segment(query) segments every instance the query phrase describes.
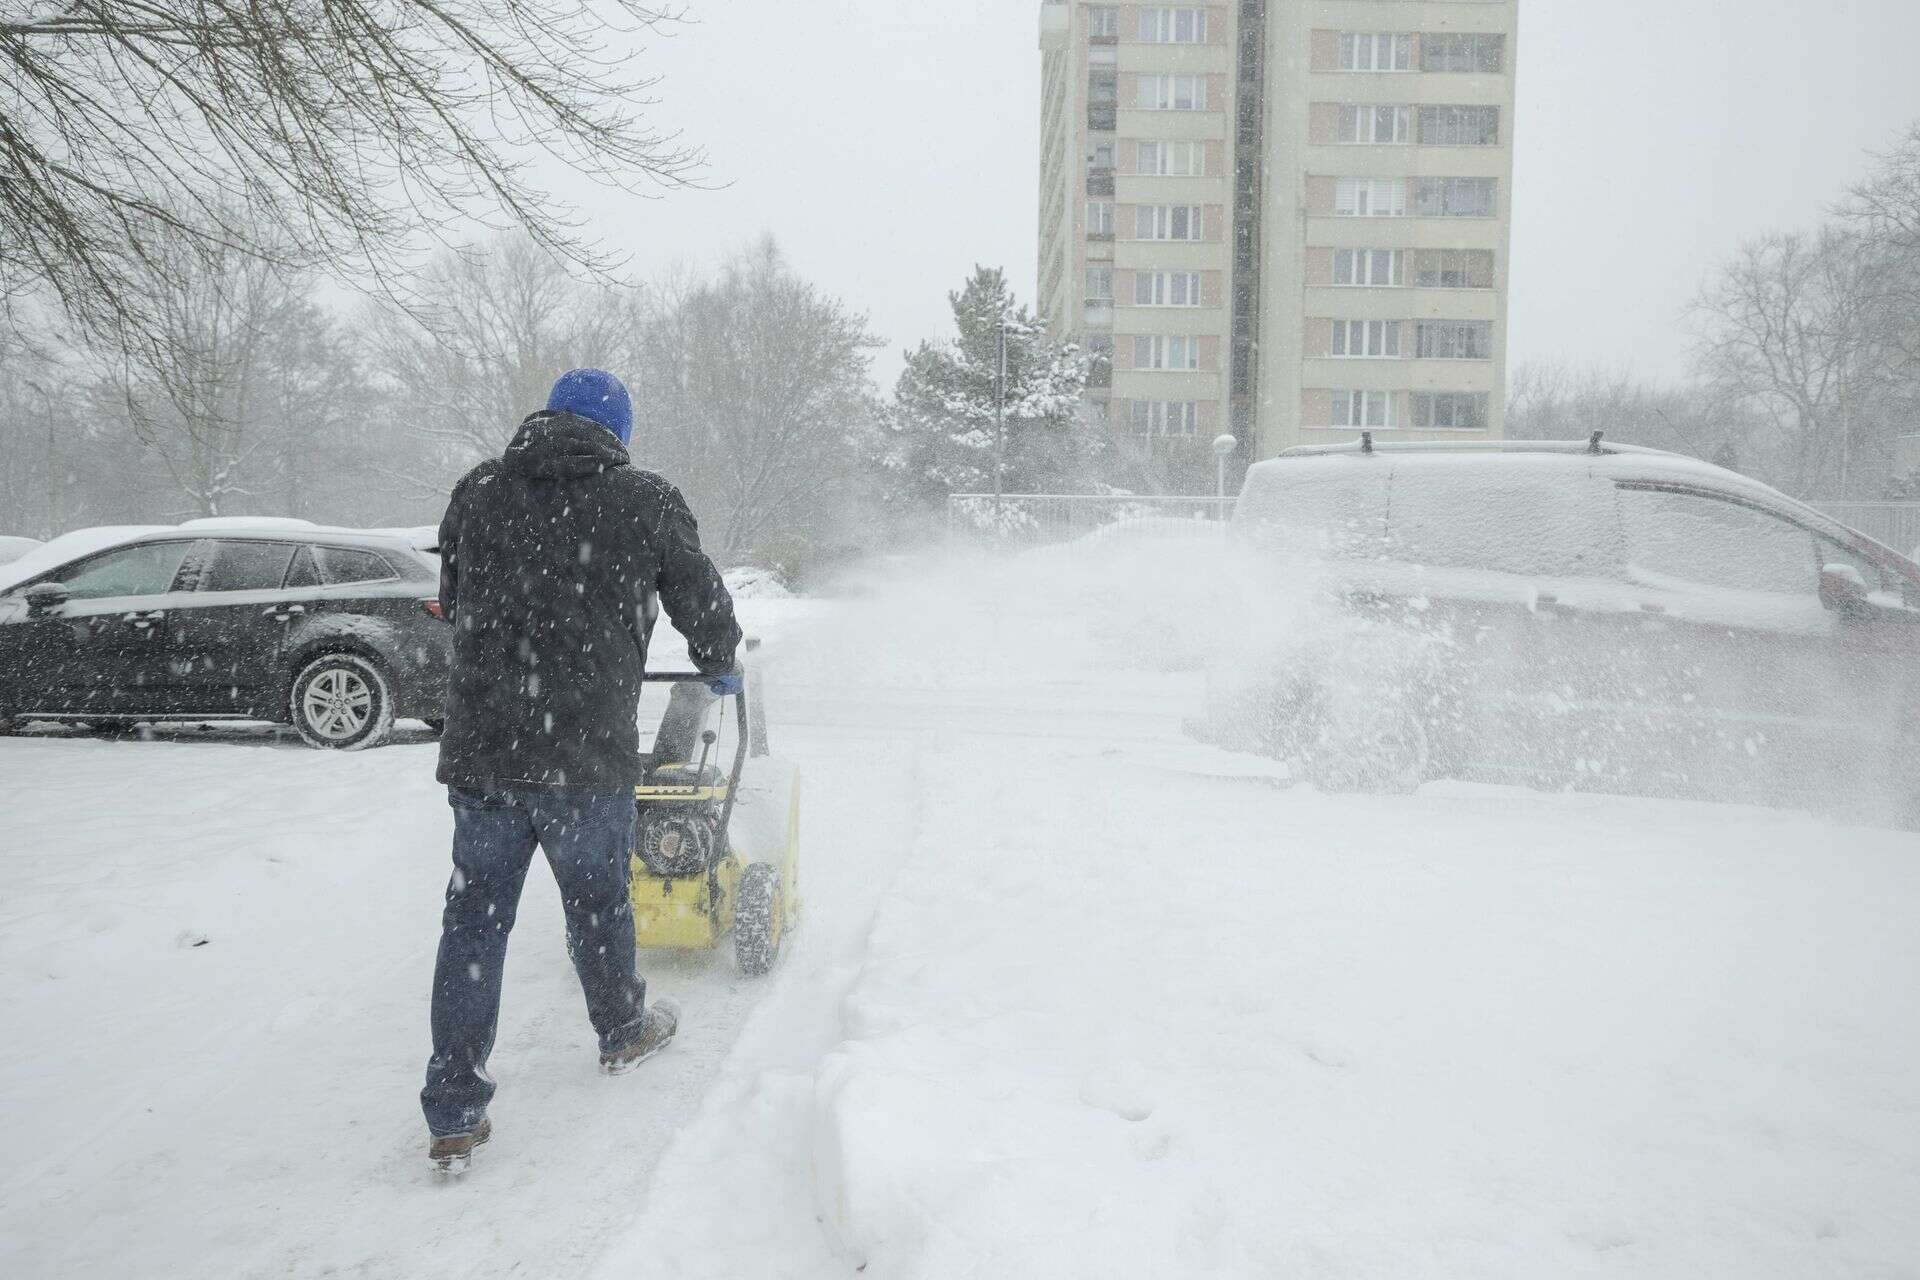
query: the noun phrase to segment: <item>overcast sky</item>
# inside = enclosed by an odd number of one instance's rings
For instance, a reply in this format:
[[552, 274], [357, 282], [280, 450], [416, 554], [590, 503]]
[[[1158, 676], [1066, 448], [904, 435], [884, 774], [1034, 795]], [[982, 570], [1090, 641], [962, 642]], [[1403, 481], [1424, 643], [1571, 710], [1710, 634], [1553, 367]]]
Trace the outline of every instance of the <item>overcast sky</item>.
[[[1910, 56], [1920, 45], [1920, 1], [1903, 0], [1521, 0], [1511, 351], [1516, 360], [1563, 357], [1671, 379], [1686, 369], [1680, 313], [1709, 265], [1753, 234], [1814, 223], [1902, 124], [1920, 115], [1920, 84]], [[601, 205], [598, 225], [644, 269], [680, 259], [706, 263], [764, 231], [776, 233], [799, 270], [871, 314], [874, 330], [896, 349], [943, 330], [946, 294], [976, 261], [1007, 265], [1022, 296], [1033, 294], [1038, 138], [1037, 0], [895, 0], [894, 4], [824, 5], [783, 0], [692, 0], [700, 23], [644, 52], [642, 65], [667, 75], [659, 117], [709, 149], [720, 190]], [[898, 363], [890, 353], [880, 371], [890, 379]]]

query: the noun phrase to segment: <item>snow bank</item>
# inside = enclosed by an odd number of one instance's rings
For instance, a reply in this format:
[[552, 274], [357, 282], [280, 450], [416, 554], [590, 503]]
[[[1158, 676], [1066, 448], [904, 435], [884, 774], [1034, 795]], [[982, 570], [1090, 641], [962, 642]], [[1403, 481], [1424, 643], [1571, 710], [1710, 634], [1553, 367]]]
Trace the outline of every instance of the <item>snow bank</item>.
[[1911, 837], [1825, 827], [1750, 810], [1433, 789], [1413, 801], [1358, 803], [1206, 780], [1142, 787], [1149, 760], [1131, 752], [1002, 746], [948, 758], [949, 793], [924, 817], [922, 842], [881, 908], [866, 967], [843, 1007], [843, 1042], [817, 1074], [812, 1148], [817, 1210], [848, 1261], [876, 1277], [1266, 1275], [1360, 1276], [1893, 1274], [1919, 1253], [1920, 1087], [1908, 1070], [1920, 1038], [1910, 981], [1920, 970], [1920, 944], [1906, 916], [1920, 883]]
[[[1126, 622], [1185, 589], [1147, 572], [1037, 560], [953, 563], [882, 575], [790, 659], [837, 701], [849, 760], [871, 760], [837, 820], [806, 822], [810, 874], [841, 867], [838, 887], [810, 891], [810, 908], [878, 900], [855, 959], [843, 915], [824, 955], [812, 926], [649, 1188], [641, 1216], [613, 1241], [600, 1276], [958, 1277], [1898, 1275], [1920, 1252], [1920, 1088], [1910, 1067], [1920, 1049], [1920, 939], [1909, 918], [1920, 884], [1915, 837], [1733, 807], [1445, 785], [1399, 799], [1338, 798], [1287, 786], [1278, 767], [1181, 742], [1177, 723], [1201, 683], [1192, 673], [1157, 671]], [[873, 851], [891, 839], [902, 859], [890, 868]]]
[[775, 571], [758, 567], [746, 566], [725, 571], [723, 577], [730, 593], [738, 599], [788, 599], [793, 595]]

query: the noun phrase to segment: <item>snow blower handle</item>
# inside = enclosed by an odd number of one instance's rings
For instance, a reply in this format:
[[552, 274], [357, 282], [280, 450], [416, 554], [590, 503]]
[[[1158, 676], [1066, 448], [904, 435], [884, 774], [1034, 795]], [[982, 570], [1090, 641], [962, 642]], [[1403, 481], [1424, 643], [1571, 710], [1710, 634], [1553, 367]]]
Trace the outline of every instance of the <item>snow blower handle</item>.
[[[742, 678], [740, 688], [731, 696], [736, 706], [738, 717], [735, 754], [729, 778], [728, 789], [717, 834], [723, 849], [740, 783], [751, 744], [748, 698], [748, 684], [744, 667], [736, 669]], [[699, 672], [649, 673], [642, 675], [643, 684], [707, 684], [714, 678]], [[714, 695], [716, 700], [720, 700], [720, 695]]]

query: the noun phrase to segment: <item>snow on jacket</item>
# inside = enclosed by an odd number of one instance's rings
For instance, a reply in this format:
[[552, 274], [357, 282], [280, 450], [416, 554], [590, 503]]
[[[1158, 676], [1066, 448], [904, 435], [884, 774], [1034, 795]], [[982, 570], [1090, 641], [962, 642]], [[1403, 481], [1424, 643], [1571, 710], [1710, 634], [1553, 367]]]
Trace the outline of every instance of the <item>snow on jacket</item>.
[[727, 588], [699, 543], [696, 523], [681, 494], [666, 479], [631, 467], [627, 450], [607, 429], [567, 412], [543, 411], [529, 416], [502, 457], [481, 463], [457, 484], [441, 527], [442, 607], [456, 630], [438, 775], [444, 784], [484, 789], [524, 787], [616, 790], [635, 784], [643, 776], [636, 716], [652, 626], [661, 605], [689, 642], [689, 655], [702, 673], [732, 671], [740, 634]]

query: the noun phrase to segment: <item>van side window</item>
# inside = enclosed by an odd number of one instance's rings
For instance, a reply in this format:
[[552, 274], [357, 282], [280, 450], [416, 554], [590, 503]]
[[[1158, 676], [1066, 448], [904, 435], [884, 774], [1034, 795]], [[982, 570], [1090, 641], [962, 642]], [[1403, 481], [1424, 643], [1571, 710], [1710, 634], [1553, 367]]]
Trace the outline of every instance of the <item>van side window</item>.
[[1630, 576], [1651, 585], [1680, 588], [1693, 585], [1730, 590], [1816, 597], [1820, 586], [1814, 534], [1799, 525], [1742, 503], [1692, 492], [1622, 486], [1619, 492]]

